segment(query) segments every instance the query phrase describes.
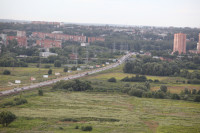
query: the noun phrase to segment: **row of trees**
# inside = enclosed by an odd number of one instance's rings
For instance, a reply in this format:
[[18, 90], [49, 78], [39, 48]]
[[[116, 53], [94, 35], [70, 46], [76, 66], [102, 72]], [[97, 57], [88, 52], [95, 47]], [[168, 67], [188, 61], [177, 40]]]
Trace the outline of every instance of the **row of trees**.
[[88, 81], [73, 80], [71, 81], [60, 81], [55, 84], [52, 88], [54, 90], [60, 89], [64, 90], [73, 91], [82, 91], [91, 90], [93, 89], [90, 82]]
[[143, 62], [139, 60], [135, 60], [131, 62], [127, 62], [124, 67], [123, 70], [126, 73], [132, 73], [136, 74], [149, 75], [164, 76], [168, 76], [178, 74], [180, 73], [180, 69], [177, 65], [176, 63], [170, 62], [172, 63], [160, 62], [155, 62], [143, 63]]

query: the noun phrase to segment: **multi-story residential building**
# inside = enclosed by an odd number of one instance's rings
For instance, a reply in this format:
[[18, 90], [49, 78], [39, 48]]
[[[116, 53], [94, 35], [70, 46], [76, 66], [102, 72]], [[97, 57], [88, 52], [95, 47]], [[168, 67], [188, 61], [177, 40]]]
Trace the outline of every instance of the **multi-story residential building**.
[[70, 35], [64, 34], [50, 33], [35, 32], [33, 32], [32, 35], [32, 37], [35, 37], [41, 39], [46, 39], [48, 38], [57, 40], [70, 41], [82, 42], [86, 42], [86, 36], [82, 36]]
[[40, 21], [32, 21], [32, 24], [42, 24], [55, 25], [60, 25], [62, 23], [58, 22], [52, 22]]
[[17, 37], [26, 37], [26, 32], [24, 31], [17, 31]]
[[199, 42], [197, 44], [197, 53], [199, 53], [200, 55], [200, 32], [199, 35]]
[[52, 48], [57, 47], [61, 48], [62, 46], [62, 42], [59, 40], [54, 40], [46, 39], [44, 40], [38, 40], [37, 39], [36, 44], [42, 47], [43, 48]]
[[184, 53], [186, 53], [186, 34], [180, 33], [176, 33], [178, 34], [174, 34], [174, 42], [173, 53], [177, 51], [178, 51], [179, 54]]
[[106, 38], [100, 37], [88, 37], [88, 43], [91, 43], [97, 41], [103, 41], [104, 43], [105, 39]]
[[9, 42], [9, 40], [16, 40], [18, 44], [18, 46], [26, 47], [27, 45], [27, 38], [25, 37], [9, 36], [7, 36], [7, 40], [6, 44], [10, 43]]

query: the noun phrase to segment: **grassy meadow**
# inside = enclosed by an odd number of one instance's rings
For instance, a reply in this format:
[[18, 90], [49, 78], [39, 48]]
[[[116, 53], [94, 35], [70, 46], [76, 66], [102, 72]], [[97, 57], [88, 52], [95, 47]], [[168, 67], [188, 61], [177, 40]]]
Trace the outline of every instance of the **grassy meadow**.
[[[6, 128], [0, 126], [0, 133], [10, 133], [14, 132], [25, 133], [43, 132], [52, 133], [74, 133], [85, 132], [80, 130], [81, 126], [86, 126], [88, 125], [93, 127], [92, 133], [130, 133], [137, 132], [156, 133], [154, 132], [163, 133], [195, 133], [200, 132], [200, 103], [175, 100], [162, 99], [140, 98], [117, 93], [74, 92], [57, 91], [53, 92], [47, 87], [44, 91], [44, 96], [37, 96], [37, 90], [28, 91], [21, 94], [21, 97], [25, 98], [28, 100], [27, 104], [3, 108], [0, 109], [0, 112], [4, 110], [13, 112], [18, 118]], [[4, 103], [20, 96], [19, 94], [14, 96], [5, 97], [0, 100], [0, 104]], [[77, 125], [80, 129], [74, 129]]]
[[[27, 99], [28, 103], [20, 105], [0, 107], [0, 112], [5, 110], [10, 111], [16, 115], [17, 119], [7, 127], [2, 127], [0, 124], [0, 133], [11, 133], [15, 132], [20, 133], [34, 133], [39, 132], [44, 133], [75, 133], [86, 132], [81, 130], [81, 126], [92, 126], [93, 130], [90, 133], [181, 133], [200, 133], [200, 103], [180, 100], [144, 98], [139, 98], [120, 93], [118, 89], [125, 84], [135, 84], [135, 82], [120, 82], [121, 79], [127, 76], [136, 76], [133, 74], [126, 74], [122, 72], [123, 65], [119, 66], [119, 67], [96, 74], [85, 77], [82, 79], [91, 81], [93, 87], [97, 87], [108, 90], [104, 92], [79, 92], [55, 91], [51, 90], [51, 86], [41, 88], [44, 90], [44, 96], [38, 96], [38, 90], [36, 89], [9, 96], [0, 97], [0, 106], [8, 102], [20, 97]], [[22, 82], [26, 84], [30, 81], [30, 75], [34, 75], [38, 81], [42, 80], [41, 76], [47, 73], [49, 69], [41, 68], [38, 74], [38, 68], [5, 68], [11, 70], [12, 74], [9, 76], [1, 75], [1, 87], [8, 86], [6, 82], [11, 82], [16, 78], [21, 78]], [[176, 80], [187, 80], [180, 77], [171, 77], [147, 76], [147, 78], [153, 80], [157, 79], [161, 82], [155, 83], [151, 83], [151, 90], [157, 90], [161, 85], [165, 84], [170, 92], [175, 93], [180, 93], [185, 87], [200, 89], [200, 86], [189, 84], [177, 83]], [[63, 68], [52, 68], [53, 72], [61, 72], [63, 75]], [[116, 77], [117, 81], [116, 83], [107, 82], [107, 80], [112, 77]], [[51, 78], [56, 78], [53, 74]], [[78, 126], [78, 130], [74, 128]], [[1, 68], [1, 73], [4, 68]]]
[[[43, 78], [43, 75], [47, 74], [48, 76], [48, 70], [51, 68], [39, 68], [32, 66], [30, 67], [0, 67], [0, 91], [1, 91], [14, 88], [16, 87], [28, 85], [28, 84], [40, 82], [48, 80], [57, 78], [58, 76], [55, 76], [55, 72], [62, 74], [59, 77], [62, 76], [76, 73], [78, 72], [67, 73], [63, 72], [63, 68], [62, 67], [58, 68], [54, 67], [51, 67], [52, 71], [52, 75], [49, 75], [49, 78]], [[4, 70], [8, 70], [11, 71], [11, 75], [4, 75], [2, 74]], [[21, 80], [21, 84], [15, 84], [15, 80]], [[30, 78], [33, 77], [37, 79], [35, 81], [31, 81]]]

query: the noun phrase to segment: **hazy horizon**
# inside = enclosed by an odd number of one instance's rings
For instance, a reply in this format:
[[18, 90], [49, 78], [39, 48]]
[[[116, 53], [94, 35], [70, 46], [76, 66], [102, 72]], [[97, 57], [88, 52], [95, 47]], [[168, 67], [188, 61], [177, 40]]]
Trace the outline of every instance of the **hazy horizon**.
[[1, 5], [0, 12], [1, 12], [0, 17], [2, 19], [25, 20], [32, 21], [51, 21], [71, 23], [99, 24], [129, 25], [146, 26], [150, 26], [167, 27], [171, 26], [178, 27], [195, 27], [200, 28], [200, 16], [199, 18], [200, 11], [199, 4], [200, 6], [200, 1], [196, 0], [178, 0], [174, 1], [170, 0], [166, 1], [162, 0], [158, 1], [154, 0], [146, 1], [148, 0], [142, 0], [138, 1], [134, 0], [65, 0], [41, 0], [43, 1], [35, 0], [20, 0], [16, 1], [8, 0], [0, 0]]

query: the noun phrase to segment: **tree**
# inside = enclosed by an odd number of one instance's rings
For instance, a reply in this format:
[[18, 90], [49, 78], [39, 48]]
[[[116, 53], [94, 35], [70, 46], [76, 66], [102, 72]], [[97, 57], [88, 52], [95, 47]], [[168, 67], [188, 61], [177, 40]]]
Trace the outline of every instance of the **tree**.
[[8, 70], [4, 70], [3, 75], [10, 75], [12, 73]]
[[200, 96], [196, 96], [194, 100], [196, 102], [200, 102]]
[[5, 127], [6, 127], [17, 118], [15, 114], [14, 114], [9, 111], [4, 111], [0, 113], [0, 124], [1, 124]]
[[68, 67], [65, 67], [63, 71], [66, 72], [68, 72]]
[[61, 61], [57, 60], [56, 60], [54, 64], [55, 67], [61, 67]]
[[161, 85], [160, 88], [160, 90], [166, 93], [167, 91], [167, 86], [163, 85]]
[[52, 69], [49, 69], [48, 72], [49, 75], [53, 74], [52, 73]]
[[70, 69], [73, 71], [77, 70], [77, 67], [74, 66]]
[[38, 95], [41, 96], [43, 96], [43, 90], [39, 89], [38, 91]]
[[150, 84], [147, 80], [145, 83], [145, 87], [146, 86], [149, 91], [150, 89]]
[[180, 100], [180, 96], [177, 94], [172, 94], [171, 98], [173, 99]]

